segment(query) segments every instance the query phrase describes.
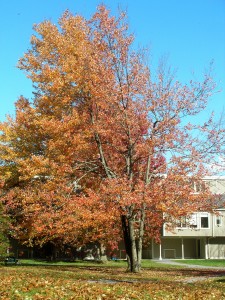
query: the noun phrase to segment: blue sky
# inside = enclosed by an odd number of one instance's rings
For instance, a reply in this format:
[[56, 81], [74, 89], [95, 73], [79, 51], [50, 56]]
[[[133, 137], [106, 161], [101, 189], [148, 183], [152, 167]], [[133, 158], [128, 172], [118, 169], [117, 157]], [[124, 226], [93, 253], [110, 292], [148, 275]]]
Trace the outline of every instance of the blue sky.
[[[135, 34], [136, 40], [135, 45], [146, 46], [150, 48], [152, 66], [156, 66], [160, 57], [166, 55], [169, 59], [169, 64], [177, 70], [177, 78], [185, 83], [192, 78], [200, 80], [205, 70], [209, 65], [210, 61], [214, 59], [214, 78], [221, 92], [214, 95], [207, 109], [206, 115], [213, 109], [218, 115], [225, 106], [225, 0], [141, 0], [137, 1], [131, 0], [109, 0], [103, 2], [115, 15], [118, 7], [127, 10], [129, 19], [130, 29]], [[32, 25], [49, 18], [54, 24], [67, 8], [72, 12], [80, 14], [88, 18], [95, 12], [96, 8], [103, 1], [86, 0], [0, 0], [0, 6], [0, 77], [0, 120], [4, 120], [6, 114], [14, 114], [14, 103], [21, 94], [32, 99], [32, 82], [25, 77], [24, 73], [16, 68], [18, 59], [25, 53], [30, 46], [30, 38], [33, 33]]]

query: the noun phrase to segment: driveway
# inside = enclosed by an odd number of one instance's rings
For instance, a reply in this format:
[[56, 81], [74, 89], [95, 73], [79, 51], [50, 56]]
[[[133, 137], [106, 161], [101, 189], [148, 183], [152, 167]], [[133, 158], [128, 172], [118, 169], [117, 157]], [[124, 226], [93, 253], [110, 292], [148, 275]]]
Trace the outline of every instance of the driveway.
[[183, 262], [178, 262], [171, 259], [165, 259], [161, 260], [153, 260], [156, 262], [160, 264], [160, 263], [162, 264], [166, 264], [173, 265], [182, 266], [186, 268], [197, 269], [208, 269], [221, 270], [225, 271], [225, 267], [221, 267], [207, 266], [198, 265], [182, 263]]

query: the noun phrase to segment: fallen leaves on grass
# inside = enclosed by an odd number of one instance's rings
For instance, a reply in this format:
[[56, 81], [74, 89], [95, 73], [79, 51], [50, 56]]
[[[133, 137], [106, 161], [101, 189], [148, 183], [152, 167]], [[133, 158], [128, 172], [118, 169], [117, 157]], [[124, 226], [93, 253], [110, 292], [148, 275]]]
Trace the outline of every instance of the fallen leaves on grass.
[[[42, 299], [49, 300], [54, 299], [99, 300], [111, 299], [120, 300], [167, 299], [225, 299], [225, 293], [224, 289], [225, 285], [223, 281], [218, 282], [212, 281], [189, 283], [182, 283], [183, 276], [182, 271], [166, 271], [146, 270], [139, 274], [129, 274], [120, 269], [101, 268], [89, 269], [82, 268], [26, 267], [0, 267], [0, 300], [12, 299], [35, 300]], [[111, 283], [107, 282], [107, 279], [111, 279]], [[117, 283], [114, 282], [117, 277]], [[127, 281], [122, 282], [122, 279]]]

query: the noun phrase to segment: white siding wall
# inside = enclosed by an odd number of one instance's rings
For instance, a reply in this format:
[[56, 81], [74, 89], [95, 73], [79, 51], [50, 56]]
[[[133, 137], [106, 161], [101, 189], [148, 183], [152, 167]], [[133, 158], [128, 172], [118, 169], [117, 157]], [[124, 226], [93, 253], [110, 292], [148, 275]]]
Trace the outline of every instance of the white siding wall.
[[[200, 212], [193, 213], [189, 218], [189, 226], [178, 226], [171, 231], [168, 231], [165, 223], [163, 230], [163, 236], [174, 237], [215, 237], [221, 237], [225, 236], [225, 208], [222, 209], [218, 210], [216, 214]], [[225, 176], [221, 176], [219, 177], [207, 177], [204, 179], [205, 183], [209, 186], [212, 193], [222, 195], [225, 199]], [[205, 220], [201, 219], [207, 216], [208, 214], [208, 229], [204, 224]]]
[[[171, 231], [167, 230], [166, 224], [164, 224], [161, 245], [153, 245], [154, 253], [153, 257], [160, 258], [160, 248], [162, 258], [196, 258], [221, 258], [225, 259], [225, 207], [218, 210], [215, 213], [199, 212], [194, 213], [189, 217], [188, 226], [183, 219], [178, 226]], [[225, 176], [222, 177], [206, 177], [204, 180], [209, 186], [212, 193], [223, 195], [225, 201]], [[207, 216], [208, 218], [208, 224], [207, 221]]]

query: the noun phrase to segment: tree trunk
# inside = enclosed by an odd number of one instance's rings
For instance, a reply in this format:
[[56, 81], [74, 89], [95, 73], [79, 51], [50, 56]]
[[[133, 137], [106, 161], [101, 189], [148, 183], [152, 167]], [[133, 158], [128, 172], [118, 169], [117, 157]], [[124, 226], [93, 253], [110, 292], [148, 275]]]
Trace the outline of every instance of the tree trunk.
[[121, 219], [122, 225], [124, 238], [125, 248], [127, 256], [128, 270], [128, 271], [133, 272], [135, 273], [140, 271], [141, 265], [142, 242], [143, 235], [141, 236], [139, 235], [136, 239], [135, 233], [134, 222], [133, 218], [127, 218], [127, 216], [123, 215], [122, 214]]
[[107, 260], [106, 249], [104, 245], [100, 243], [99, 250], [100, 248], [100, 260], [105, 263], [109, 260]]
[[137, 244], [137, 252], [138, 262], [139, 268], [141, 267], [142, 255], [142, 250], [143, 242], [142, 244], [143, 240], [144, 232], [145, 214], [145, 204], [143, 204], [143, 208], [141, 209], [141, 213], [139, 227], [139, 236]]
[[95, 257], [95, 259], [104, 263], [108, 261], [107, 259], [106, 250], [105, 246], [101, 243], [97, 243], [97, 251]]

